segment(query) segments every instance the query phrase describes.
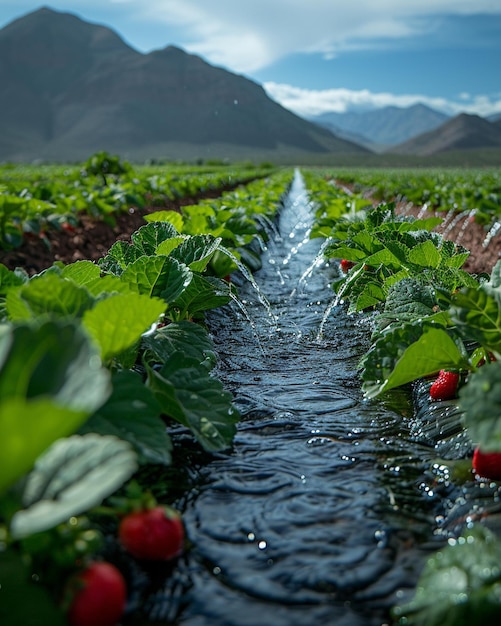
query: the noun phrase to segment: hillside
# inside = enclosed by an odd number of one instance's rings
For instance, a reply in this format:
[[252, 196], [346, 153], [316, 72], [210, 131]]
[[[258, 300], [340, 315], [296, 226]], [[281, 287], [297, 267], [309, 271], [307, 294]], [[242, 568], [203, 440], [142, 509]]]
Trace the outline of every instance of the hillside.
[[255, 155], [265, 159], [279, 156], [338, 153], [363, 153], [367, 150], [293, 114], [269, 98], [261, 86], [246, 78], [209, 64], [199, 57], [172, 46], [146, 54], [139, 53], [127, 45], [116, 33], [105, 27], [88, 23], [73, 15], [42, 8], [13, 22], [0, 31], [0, 82], [0, 160], [28, 161], [35, 159], [58, 160], [81, 160], [97, 150], [116, 152], [129, 159], [160, 158], [251, 158]]
[[362, 112], [348, 112], [342, 113], [328, 112], [309, 119], [328, 128], [340, 136], [350, 139], [376, 150], [392, 145], [398, 144], [424, 132], [430, 131], [439, 126], [448, 119], [447, 115], [421, 104], [417, 104], [406, 108], [393, 106]]
[[408, 154], [424, 156], [454, 151], [468, 151], [483, 148], [501, 148], [501, 127], [498, 122], [490, 122], [480, 116], [462, 113], [449, 120], [433, 131], [422, 134], [397, 146], [392, 147], [388, 152], [399, 154]]

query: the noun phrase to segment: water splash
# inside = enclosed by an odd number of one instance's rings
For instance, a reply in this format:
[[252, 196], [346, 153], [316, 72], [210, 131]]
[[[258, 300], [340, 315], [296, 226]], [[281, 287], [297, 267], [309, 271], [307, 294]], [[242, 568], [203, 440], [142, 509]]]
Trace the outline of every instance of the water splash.
[[319, 268], [327, 262], [324, 257], [324, 253], [333, 238], [326, 238], [322, 244], [321, 247], [316, 256], [311, 263], [299, 278], [298, 284], [292, 291], [290, 295], [291, 298], [295, 296], [299, 289], [306, 284], [306, 282], [312, 275], [314, 270]]
[[486, 249], [492, 241], [495, 236], [500, 232], [501, 228], [501, 222], [497, 221], [491, 226], [484, 240], [482, 245], [483, 249]]
[[470, 210], [460, 211], [456, 216], [444, 230], [443, 233], [444, 239], [460, 222], [468, 217], [470, 213]]
[[219, 250], [233, 261], [243, 276], [252, 286], [256, 293], [259, 300], [266, 310], [271, 324], [277, 324], [277, 318], [273, 311], [270, 303], [262, 291], [248, 267], [229, 250], [223, 246], [219, 246]]
[[470, 210], [467, 217], [464, 221], [457, 236], [455, 237], [457, 245], [458, 244], [460, 244], [467, 230], [477, 211], [477, 209], [474, 209]]

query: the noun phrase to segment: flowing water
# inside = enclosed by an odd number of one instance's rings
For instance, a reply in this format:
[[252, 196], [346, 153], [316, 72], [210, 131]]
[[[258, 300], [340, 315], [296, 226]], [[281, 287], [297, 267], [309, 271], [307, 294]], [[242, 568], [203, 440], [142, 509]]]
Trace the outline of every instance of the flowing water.
[[257, 288], [243, 279], [238, 288], [245, 310], [233, 304], [211, 314], [209, 322], [220, 360], [217, 375], [232, 393], [242, 417], [232, 450], [209, 458], [193, 470], [191, 487], [181, 505], [191, 547], [150, 601], [150, 619], [181, 626], [369, 626], [387, 623], [390, 607], [410, 597], [426, 558], [443, 544], [445, 538], [437, 530], [442, 510], [434, 478], [427, 473], [435, 448], [412, 435], [412, 406], [405, 394], [395, 394], [394, 401], [365, 401], [356, 372], [357, 361], [369, 346], [370, 330], [367, 315], [348, 316], [342, 305], [334, 307], [326, 321], [322, 320], [334, 294], [328, 285], [338, 270], [319, 261], [320, 240], [308, 240], [313, 213], [298, 173], [263, 255], [263, 268], [256, 275]]

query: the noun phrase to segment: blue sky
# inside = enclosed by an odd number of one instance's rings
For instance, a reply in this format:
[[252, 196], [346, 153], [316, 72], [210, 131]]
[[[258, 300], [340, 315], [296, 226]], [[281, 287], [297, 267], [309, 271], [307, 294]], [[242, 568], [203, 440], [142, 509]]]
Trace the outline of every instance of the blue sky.
[[[501, 1], [489, 0], [278, 0], [48, 0], [47, 7], [76, 14], [84, 20], [105, 25], [116, 31], [127, 43], [140, 52], [147, 52], [172, 44], [199, 55], [211, 63], [244, 75], [262, 84], [271, 97], [301, 115], [312, 115], [330, 111], [362, 110], [390, 105], [407, 106], [420, 102], [450, 114], [468, 112], [488, 115], [501, 112]], [[0, 27], [42, 5], [32, 0], [0, 0]]]

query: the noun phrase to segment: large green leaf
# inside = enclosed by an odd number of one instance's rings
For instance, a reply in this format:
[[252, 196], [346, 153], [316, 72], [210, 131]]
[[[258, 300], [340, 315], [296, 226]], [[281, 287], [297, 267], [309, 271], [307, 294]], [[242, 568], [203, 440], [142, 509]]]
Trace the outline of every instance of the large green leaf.
[[151, 361], [156, 362], [163, 362], [169, 359], [172, 354], [177, 351], [182, 352], [186, 357], [190, 357], [197, 360], [201, 364], [206, 364], [209, 368], [213, 367], [216, 361], [216, 357], [213, 344], [206, 329], [199, 324], [187, 321], [183, 321], [176, 323], [172, 323], [160, 328], [154, 333], [145, 337], [143, 341], [144, 345], [152, 356]]
[[213, 451], [224, 449], [230, 445], [236, 431], [235, 425], [239, 418], [237, 410], [233, 407], [231, 394], [225, 391], [220, 381], [211, 376], [207, 370], [197, 360], [186, 357], [181, 352], [175, 352], [159, 371], [148, 367], [148, 384], [155, 394], [166, 414], [191, 429], [197, 439], [206, 450]]
[[122, 280], [133, 290], [138, 293], [161, 298], [167, 303], [173, 302], [189, 284], [193, 275], [189, 268], [169, 256], [143, 256], [128, 266], [121, 276]]
[[363, 389], [367, 397], [374, 397], [383, 392], [435, 373], [442, 369], [454, 369], [467, 368], [469, 364], [467, 359], [458, 346], [444, 328], [435, 328], [430, 325], [420, 325], [408, 323], [385, 332], [376, 341], [361, 361], [363, 385]]
[[172, 445], [161, 416], [161, 407], [151, 391], [144, 385], [140, 375], [130, 371], [119, 371], [112, 376], [113, 392], [108, 400], [83, 426], [80, 432], [93, 432], [104, 435], [114, 435], [129, 442], [133, 446], [140, 456], [140, 460], [147, 463], [170, 465]]
[[501, 352], [501, 291], [482, 286], [477, 289], [473, 288], [464, 289], [454, 296], [450, 310], [451, 319], [456, 323], [459, 331], [465, 339], [475, 340], [490, 350]]
[[133, 247], [142, 253], [142, 255], [154, 255], [160, 243], [171, 238], [179, 235], [174, 226], [168, 222], [153, 222], [140, 227], [131, 237]]
[[441, 262], [441, 255], [435, 244], [430, 240], [428, 240], [417, 244], [410, 249], [408, 253], [408, 260], [412, 263], [419, 266], [437, 268]]
[[[185, 239], [181, 244], [173, 250], [170, 256], [177, 259], [179, 262], [189, 266], [192, 271], [199, 272], [203, 272], [221, 243], [221, 238], [216, 238], [211, 235], [195, 235]], [[162, 243], [157, 250], [157, 254], [162, 254]]]
[[472, 374], [469, 375], [467, 384], [459, 390], [459, 406], [463, 414], [463, 421], [467, 429], [470, 439], [481, 447], [485, 452], [501, 452], [501, 387], [500, 383], [501, 377], [501, 361], [487, 363]]
[[165, 304], [162, 300], [134, 293], [114, 295], [97, 303], [95, 307], [84, 315], [83, 325], [100, 347], [102, 359], [106, 361], [118, 355], [136, 343], [140, 338], [159, 318], [165, 310]]
[[6, 300], [6, 309], [9, 316], [12, 320], [18, 320], [36, 318], [46, 315], [73, 318], [82, 316], [84, 312], [94, 305], [94, 299], [86, 288], [79, 286], [70, 280], [66, 280], [53, 271], [36, 277], [18, 289], [9, 291]]
[[61, 277], [71, 280], [79, 285], [87, 285], [88, 283], [93, 281], [100, 276], [101, 271], [98, 265], [97, 265], [91, 261], [85, 260], [81, 260], [64, 266], [61, 271]]
[[486, 528], [476, 525], [465, 530], [459, 539], [438, 552], [429, 559], [421, 576], [413, 599], [408, 604], [394, 608], [393, 615], [402, 626], [452, 626], [493, 625], [498, 624], [501, 611], [501, 543], [494, 533]]
[[51, 528], [73, 516], [78, 515], [101, 503], [103, 499], [115, 492], [137, 469], [136, 454], [127, 442], [112, 436], [102, 436], [92, 433], [82, 436], [77, 435], [56, 441], [37, 461], [33, 470], [28, 477], [23, 495], [23, 504], [25, 508], [17, 512], [12, 518], [11, 531], [14, 538], [18, 539]]
[[179, 313], [180, 318], [190, 317], [199, 312], [222, 306], [228, 303], [231, 299], [230, 294], [231, 286], [224, 280], [208, 276], [207, 277], [194, 273], [191, 282], [177, 298], [170, 305], [169, 309], [176, 309]]
[[103, 258], [99, 260], [99, 266], [103, 271], [112, 273], [118, 276], [126, 269], [128, 265], [135, 261], [144, 254], [141, 249], [133, 246], [127, 242], [123, 241], [116, 241], [111, 247], [108, 252]]
[[175, 229], [179, 232], [183, 232], [184, 223], [184, 219], [182, 215], [176, 211], [172, 210], [161, 210], [143, 216], [146, 222], [168, 222], [172, 224]]
[[34, 461], [55, 439], [71, 434], [81, 425], [90, 414], [105, 402], [111, 390], [108, 371], [103, 369], [96, 349], [85, 334], [73, 324], [58, 322], [47, 322], [39, 326], [26, 325], [11, 327], [0, 334], [0, 449], [0, 492], [31, 468]]

